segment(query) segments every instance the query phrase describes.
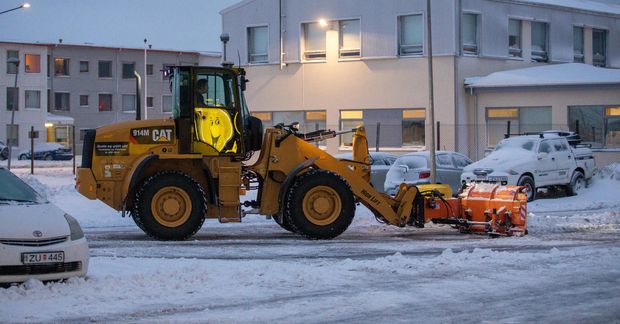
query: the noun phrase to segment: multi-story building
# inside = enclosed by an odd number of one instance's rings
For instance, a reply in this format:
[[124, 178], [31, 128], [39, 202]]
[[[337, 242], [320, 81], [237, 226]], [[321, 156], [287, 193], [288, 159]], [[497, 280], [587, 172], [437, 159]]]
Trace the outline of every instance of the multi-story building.
[[[230, 34], [229, 53], [238, 53], [251, 81], [246, 94], [251, 110], [267, 124], [298, 121], [311, 130], [324, 127], [345, 129], [363, 123], [367, 129], [370, 145], [393, 151], [425, 149], [429, 142], [429, 84], [427, 28], [428, 10], [425, 0], [320, 0], [312, 1], [290, 0], [246, 0], [222, 10], [223, 32]], [[537, 131], [553, 128], [569, 129], [569, 107], [573, 105], [598, 107], [611, 112], [610, 119], [620, 118], [616, 113], [620, 104], [620, 80], [598, 87], [592, 82], [539, 86], [530, 82], [529, 100], [519, 107], [508, 100], [485, 101], [478, 97], [495, 90], [464, 83], [467, 78], [486, 76], [494, 72], [573, 62], [608, 68], [620, 68], [620, 6], [587, 1], [521, 0], [433, 0], [431, 9], [434, 105], [435, 120], [439, 122], [440, 148], [458, 150], [478, 159], [487, 147], [496, 143], [494, 126], [503, 116], [519, 120], [512, 123], [514, 132]], [[350, 137], [342, 136], [340, 141], [329, 141], [326, 148], [331, 152], [350, 149]], [[579, 102], [561, 101], [563, 106], [548, 103], [574, 90]], [[510, 87], [514, 99], [524, 87]], [[595, 78], [601, 69], [590, 69]], [[608, 128], [600, 134], [607, 137]]]
[[[3, 41], [0, 45], [0, 61], [16, 56], [20, 61], [17, 87], [20, 99], [16, 104], [15, 122], [18, 133], [14, 143], [21, 148], [27, 148], [30, 142], [26, 140], [31, 125], [42, 134], [47, 134], [37, 140], [70, 144], [73, 130], [71, 125], [75, 126], [76, 142], [79, 153], [84, 130], [119, 121], [135, 119], [136, 111], [136, 83], [133, 71], [138, 71], [142, 78], [141, 106], [147, 105], [146, 118], [167, 118], [171, 116], [172, 102], [168, 78], [161, 72], [166, 66], [177, 65], [217, 65], [221, 62], [219, 53], [205, 53], [182, 51], [151, 49], [147, 50], [145, 68], [145, 51], [141, 48], [124, 48], [88, 45], [7, 43]], [[0, 112], [0, 134], [6, 134], [10, 139], [10, 106], [14, 105], [14, 66], [8, 62], [0, 71], [0, 83], [3, 89], [0, 93], [0, 102], [7, 102], [7, 107]]]

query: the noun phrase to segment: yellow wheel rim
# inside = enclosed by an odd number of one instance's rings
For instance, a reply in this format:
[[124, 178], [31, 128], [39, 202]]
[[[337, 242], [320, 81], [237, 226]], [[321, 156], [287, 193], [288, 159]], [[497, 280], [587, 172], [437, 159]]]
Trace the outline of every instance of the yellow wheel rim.
[[183, 224], [189, 219], [192, 207], [191, 201], [189, 195], [183, 190], [177, 187], [165, 187], [156, 192], [151, 202], [151, 209], [153, 216], [158, 223], [166, 227], [174, 228]]
[[303, 198], [303, 211], [306, 218], [309, 221], [313, 224], [322, 226], [331, 224], [339, 217], [342, 207], [342, 203], [339, 195], [333, 188], [326, 186], [317, 186], [308, 191]]

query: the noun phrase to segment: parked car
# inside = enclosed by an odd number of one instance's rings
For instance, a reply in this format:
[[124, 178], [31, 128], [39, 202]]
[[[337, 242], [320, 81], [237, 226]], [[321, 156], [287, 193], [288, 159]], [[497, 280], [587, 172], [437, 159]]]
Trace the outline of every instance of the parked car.
[[[384, 185], [386, 193], [391, 195], [395, 195], [401, 183], [416, 184], [425, 184], [430, 183], [430, 151], [423, 151], [406, 154], [398, 158], [387, 173], [386, 180]], [[472, 161], [464, 155], [456, 152], [446, 151], [436, 151], [436, 182], [450, 185], [453, 193], [457, 193], [461, 186], [460, 177], [464, 167], [472, 163]]]
[[[379, 192], [384, 192], [384, 188], [383, 186], [385, 181], [386, 175], [391, 166], [398, 157], [393, 154], [382, 152], [369, 152], [371, 160], [371, 181], [375, 189]], [[336, 158], [340, 159], [351, 160], [352, 158], [352, 153], [344, 153], [335, 155]]]
[[7, 283], [22, 282], [32, 278], [38, 279], [43, 281], [64, 279], [75, 276], [84, 276], [87, 272], [89, 260], [89, 252], [88, 245], [81, 228], [76, 220], [49, 202], [28, 185], [5, 168], [0, 168], [0, 235], [0, 283]]
[[7, 145], [0, 141], [0, 160], [4, 160], [8, 159], [9, 150]]
[[[72, 150], [58, 143], [39, 143], [34, 145], [34, 159], [41, 160], [71, 160], [73, 157]], [[31, 154], [30, 150], [23, 150], [18, 157], [20, 160], [24, 160], [31, 159]]]
[[511, 137], [500, 141], [493, 152], [481, 160], [466, 167], [461, 177], [462, 182], [479, 181], [499, 182], [503, 184], [526, 186], [528, 201], [534, 200], [538, 188], [554, 186], [562, 186], [566, 188], [569, 195], [575, 195], [586, 186], [586, 181], [591, 179], [595, 166], [595, 161], [591, 151], [588, 147], [570, 146], [567, 137], [576, 143], [574, 136], [560, 134], [556, 131], [550, 131], [535, 135], [530, 135]]

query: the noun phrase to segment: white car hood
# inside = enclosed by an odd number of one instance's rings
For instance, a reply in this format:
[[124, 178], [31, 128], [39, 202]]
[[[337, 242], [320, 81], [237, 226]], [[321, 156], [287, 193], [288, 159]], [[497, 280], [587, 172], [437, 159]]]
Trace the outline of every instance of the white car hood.
[[504, 150], [494, 151], [484, 158], [465, 167], [463, 172], [470, 172], [477, 169], [507, 170], [534, 160], [536, 159], [532, 151], [521, 149], [502, 149]]
[[[70, 236], [70, 231], [69, 226], [64, 216], [65, 213], [57, 207], [50, 203], [42, 203], [40, 204], [20, 204], [0, 205], [0, 239], [42, 239], [63, 236]], [[43, 235], [40, 237], [35, 237], [32, 233], [39, 230]]]

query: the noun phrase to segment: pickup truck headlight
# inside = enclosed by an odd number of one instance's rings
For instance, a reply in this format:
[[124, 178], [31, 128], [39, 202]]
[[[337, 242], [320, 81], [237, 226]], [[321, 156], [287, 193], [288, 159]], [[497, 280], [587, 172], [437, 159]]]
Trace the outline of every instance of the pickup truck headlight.
[[67, 214], [63, 215], [67, 221], [70, 228], [70, 233], [71, 239], [72, 241], [80, 239], [84, 237], [84, 234], [79, 224], [76, 219], [71, 216]]

